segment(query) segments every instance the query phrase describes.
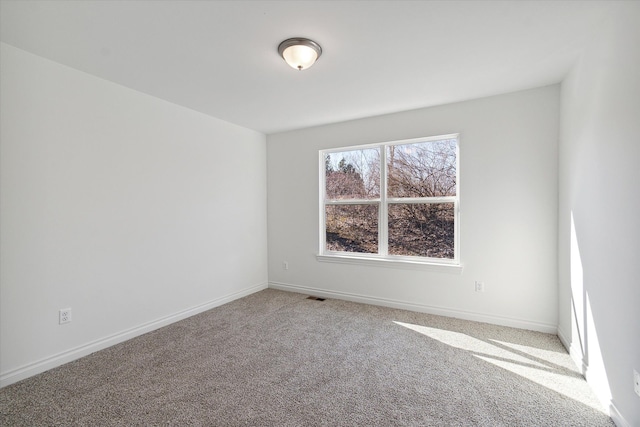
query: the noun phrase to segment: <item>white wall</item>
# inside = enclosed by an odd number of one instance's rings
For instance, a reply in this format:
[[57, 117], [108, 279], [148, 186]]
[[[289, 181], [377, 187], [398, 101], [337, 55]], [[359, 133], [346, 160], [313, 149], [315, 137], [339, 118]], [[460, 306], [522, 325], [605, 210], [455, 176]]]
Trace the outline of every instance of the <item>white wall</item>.
[[[272, 135], [267, 136], [268, 181], [269, 284], [274, 287], [394, 306], [550, 332], [555, 332], [557, 324], [557, 161], [559, 106], [559, 85], [488, 98]], [[315, 257], [318, 250], [318, 150], [344, 146], [460, 132], [461, 258], [464, 268], [461, 274], [318, 262]], [[474, 280], [485, 281], [486, 293], [474, 293]], [[289, 270], [283, 270], [282, 261], [289, 262]]]
[[[3, 44], [1, 48], [1, 197], [0, 378], [4, 385], [124, 339], [267, 286], [266, 223], [266, 136], [134, 91], [63, 66]], [[58, 309], [72, 307], [73, 323], [58, 326]]]
[[640, 426], [640, 398], [633, 393], [632, 370], [640, 371], [640, 77], [640, 3], [621, 4], [619, 14], [604, 26], [562, 85], [560, 164], [559, 247], [559, 334], [578, 363], [584, 365], [588, 381], [606, 405], [611, 404], [612, 416], [619, 425]]

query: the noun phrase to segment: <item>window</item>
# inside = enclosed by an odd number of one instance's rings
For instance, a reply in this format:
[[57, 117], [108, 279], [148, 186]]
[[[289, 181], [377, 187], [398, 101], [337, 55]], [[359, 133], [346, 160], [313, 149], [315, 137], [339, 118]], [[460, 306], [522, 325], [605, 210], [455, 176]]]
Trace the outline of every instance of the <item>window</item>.
[[458, 135], [442, 136], [320, 151], [321, 171], [320, 256], [360, 259], [459, 265], [458, 246]]

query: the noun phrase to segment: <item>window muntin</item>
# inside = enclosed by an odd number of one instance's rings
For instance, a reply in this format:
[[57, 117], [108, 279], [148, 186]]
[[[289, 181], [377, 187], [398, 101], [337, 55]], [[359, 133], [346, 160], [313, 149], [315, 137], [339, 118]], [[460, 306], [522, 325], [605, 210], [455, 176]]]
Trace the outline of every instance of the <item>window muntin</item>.
[[321, 151], [321, 255], [333, 255], [442, 263], [459, 264], [458, 247], [458, 135], [439, 136], [371, 145]]

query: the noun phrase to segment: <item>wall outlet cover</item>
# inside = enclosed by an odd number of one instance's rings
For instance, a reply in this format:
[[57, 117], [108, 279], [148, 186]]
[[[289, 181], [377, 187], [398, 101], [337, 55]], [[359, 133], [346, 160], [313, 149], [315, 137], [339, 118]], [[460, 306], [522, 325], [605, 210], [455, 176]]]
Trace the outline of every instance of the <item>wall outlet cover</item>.
[[59, 312], [59, 324], [63, 324], [70, 323], [72, 319], [72, 315], [71, 308], [67, 308], [65, 309], [60, 309]]

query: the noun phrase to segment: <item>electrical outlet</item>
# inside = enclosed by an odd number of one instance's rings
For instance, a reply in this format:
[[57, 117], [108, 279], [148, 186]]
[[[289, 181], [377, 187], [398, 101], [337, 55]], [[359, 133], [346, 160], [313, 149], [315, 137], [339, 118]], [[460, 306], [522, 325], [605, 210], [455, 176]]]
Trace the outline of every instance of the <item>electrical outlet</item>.
[[475, 281], [475, 291], [478, 292], [483, 292], [485, 291], [485, 287], [484, 282]]
[[63, 324], [70, 323], [72, 319], [72, 313], [71, 308], [67, 308], [65, 309], [60, 309], [59, 312], [59, 324]]
[[284, 270], [288, 270], [289, 269], [289, 265], [288, 262], [284, 261], [283, 264], [283, 268]]
[[634, 390], [637, 395], [640, 396], [640, 373], [634, 369], [633, 371], [634, 375]]

